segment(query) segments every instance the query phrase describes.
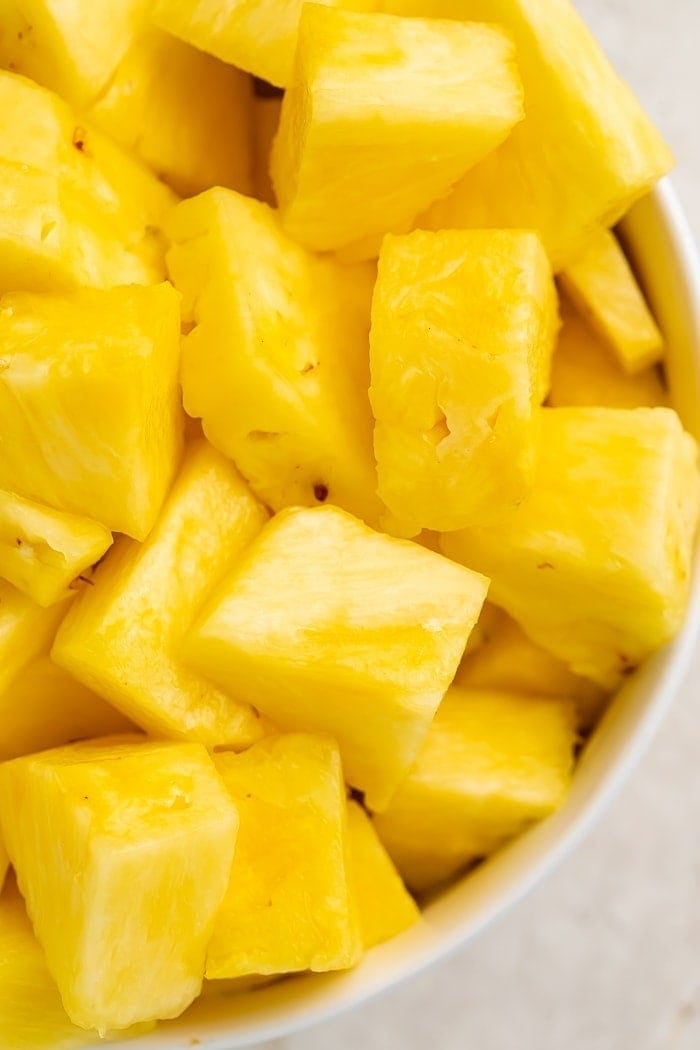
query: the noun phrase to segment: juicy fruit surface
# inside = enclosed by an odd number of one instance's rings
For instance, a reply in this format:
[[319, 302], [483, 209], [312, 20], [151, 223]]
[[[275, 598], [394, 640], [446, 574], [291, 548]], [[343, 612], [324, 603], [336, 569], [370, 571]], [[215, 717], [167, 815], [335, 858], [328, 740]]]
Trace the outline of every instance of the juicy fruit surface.
[[204, 609], [187, 640], [186, 659], [225, 688], [241, 692], [281, 729], [329, 733], [338, 740], [347, 781], [365, 792], [373, 809], [385, 806], [413, 760], [443, 694], [453, 676], [484, 599], [489, 581], [418, 546], [376, 533], [335, 507], [286, 510], [267, 526]]
[[4, 580], [0, 580], [0, 696], [3, 695], [18, 673], [49, 646], [66, 611], [65, 605], [61, 604], [48, 608], [42, 608]]
[[307, 970], [322, 971], [345, 968], [357, 961], [361, 948], [350, 873], [348, 869], [348, 837], [345, 790], [337, 745], [331, 739], [302, 733], [268, 737], [240, 755], [219, 753], [214, 760], [240, 816], [240, 828], [228, 889], [217, 919], [207, 958], [207, 978], [232, 978], [255, 974], [264, 975]]
[[496, 28], [445, 21], [431, 21], [343, 11], [314, 4], [303, 5], [294, 73], [283, 103], [279, 133], [273, 148], [272, 177], [285, 228], [301, 242], [317, 250], [335, 250], [364, 241], [356, 257], [375, 258], [384, 232], [404, 232], [429, 203], [444, 195], [462, 174], [500, 143], [523, 114], [521, 91], [511, 40]]
[[536, 235], [514, 231], [417, 231], [407, 236], [384, 238], [372, 306], [370, 357], [372, 381], [370, 397], [375, 417], [374, 442], [378, 465], [379, 492], [404, 535], [414, 535], [422, 528], [447, 531], [495, 519], [511, 511], [529, 491], [534, 475], [537, 409], [546, 391], [557, 322], [557, 301], [548, 261]]
[[[206, 947], [228, 881], [238, 822], [237, 814], [204, 748], [195, 744], [140, 743], [137, 738], [112, 739], [76, 745], [15, 760], [0, 767], [0, 825], [35, 930], [71, 1021], [82, 1027], [104, 1030], [179, 1014], [200, 991]], [[23, 831], [28, 825], [34, 830], [29, 838]]]
[[262, 731], [261, 721], [247, 703], [236, 701], [180, 662], [183, 636], [207, 594], [233, 566], [268, 518], [265, 510], [252, 495], [232, 465], [202, 440], [189, 447], [181, 471], [148, 540], [142, 545], [122, 538], [96, 573], [93, 586], [85, 590], [71, 610], [58, 635], [53, 651], [54, 659], [93, 690], [108, 699], [143, 727], [157, 735], [194, 738], [209, 744], [242, 747], [257, 739]]

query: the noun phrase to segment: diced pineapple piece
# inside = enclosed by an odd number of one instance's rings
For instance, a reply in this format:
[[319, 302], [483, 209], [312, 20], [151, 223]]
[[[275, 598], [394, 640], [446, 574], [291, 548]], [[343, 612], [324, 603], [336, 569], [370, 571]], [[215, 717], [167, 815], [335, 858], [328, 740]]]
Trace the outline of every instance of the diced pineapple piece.
[[468, 529], [442, 537], [444, 553], [492, 576], [491, 598], [520, 624], [532, 640], [567, 663], [573, 671], [611, 689], [644, 658], [675, 635], [683, 620], [700, 496], [696, 443], [683, 429], [676, 413], [669, 409], [543, 408], [537, 482], [531, 495], [506, 522], [488, 528]]
[[537, 408], [546, 393], [557, 322], [557, 297], [547, 257], [537, 236], [526, 231], [431, 231], [384, 238], [372, 306], [370, 397], [376, 421], [374, 435], [380, 495], [394, 517], [391, 529], [412, 537], [422, 528], [446, 531], [501, 518], [523, 499], [533, 482]]
[[104, 526], [87, 518], [61, 512], [15, 495], [10, 492], [0, 491], [0, 575], [40, 605], [48, 606], [69, 595], [71, 585], [97, 561], [101, 558], [112, 542], [111, 533]]
[[240, 816], [240, 828], [229, 885], [208, 950], [206, 976], [211, 979], [287, 973], [306, 970], [323, 971], [346, 968], [356, 962], [362, 948], [348, 863], [348, 840], [345, 791], [338, 747], [330, 738], [300, 734], [267, 737], [240, 755], [228, 753], [216, 755], [214, 760]]
[[40, 607], [4, 580], [0, 580], [0, 697], [4, 694], [19, 672], [44, 651], [50, 644], [62, 619], [66, 615], [67, 606], [63, 603], [47, 608]]
[[266, 205], [226, 190], [216, 189], [178, 205], [166, 226], [173, 243], [167, 259], [171, 278], [183, 294], [185, 319], [195, 324], [183, 342], [182, 380], [186, 411], [202, 418], [205, 433], [216, 447], [233, 459], [258, 496], [273, 508], [330, 501], [373, 523], [379, 516], [368, 389], [368, 337], [372, 274], [370, 266], [348, 269], [328, 260], [317, 260], [287, 238], [280, 230], [275, 213]]
[[178, 296], [168, 284], [147, 288], [133, 286], [108, 290], [82, 290], [55, 297], [19, 292], [0, 299], [0, 340], [3, 366], [0, 370], [0, 414], [4, 423], [0, 440], [0, 487], [60, 509], [99, 520], [105, 527], [142, 539], [149, 533], [175, 471], [182, 441], [182, 421], [178, 385], [180, 315]]
[[54, 91], [77, 106], [84, 106], [100, 92], [111, 76], [146, 18], [149, 0], [110, 0], [108, 16], [99, 3], [88, 0], [7, 0], [3, 3], [0, 24], [0, 65], [25, 75]]
[[418, 921], [420, 914], [417, 906], [405, 887], [392, 861], [381, 842], [371, 820], [363, 808], [352, 799], [348, 804], [348, 822], [350, 870], [357, 903], [363, 947], [367, 949], [384, 942], [400, 933]]
[[273, 141], [278, 129], [282, 102], [282, 95], [262, 94], [256, 91], [252, 108], [252, 146], [253, 190], [254, 196], [272, 206], [277, 204], [270, 176], [270, 160]]
[[94, 586], [84, 591], [74, 605], [57, 637], [53, 652], [54, 660], [153, 734], [197, 739], [211, 746], [245, 747], [262, 734], [261, 720], [249, 705], [232, 699], [211, 683], [182, 664], [180, 651], [184, 634], [205, 597], [234, 564], [267, 519], [267, 513], [249, 491], [234, 467], [202, 440], [188, 447], [185, 461], [156, 525], [144, 544], [121, 539], [95, 574]]
[[71, 1021], [84, 1028], [121, 1029], [138, 1022], [177, 1016], [200, 992], [207, 944], [229, 879], [238, 822], [237, 813], [203, 746], [197, 744], [145, 743], [129, 738], [109, 738], [28, 756], [0, 766], [0, 820], [3, 835], [35, 930]]
[[87, 112], [88, 118], [123, 146], [134, 152], [181, 195], [190, 196], [215, 185], [227, 186], [249, 194], [252, 188], [251, 135], [251, 82], [248, 75], [152, 27], [141, 34], [126, 55], [106, 89]]
[[245, 696], [282, 729], [329, 733], [338, 740], [347, 780], [366, 793], [372, 808], [383, 809], [411, 764], [458, 663], [485, 596], [488, 581], [419, 546], [376, 533], [340, 509], [330, 507], [286, 510], [269, 523], [204, 609], [186, 641], [185, 655], [198, 669], [237, 695]]
[[405, 0], [388, 0], [392, 10], [499, 23], [513, 36], [525, 92], [526, 116], [503, 145], [465, 175], [448, 198], [435, 204], [417, 223], [423, 229], [502, 227], [530, 228], [539, 231], [556, 271], [570, 264], [583, 249], [589, 236], [601, 226], [612, 226], [638, 198], [644, 195], [673, 165], [672, 155], [627, 85], [621, 80], [569, 0], [421, 0], [418, 4]]
[[151, 172], [95, 130], [87, 127], [59, 97], [15, 74], [0, 72], [0, 290], [58, 290], [77, 285], [104, 287], [133, 283], [148, 284], [163, 279], [163, 252], [157, 225], [177, 198]]
[[614, 234], [602, 228], [592, 235], [583, 253], [563, 271], [560, 277], [561, 284], [572, 301], [613, 352], [621, 365], [629, 373], [637, 373], [660, 360], [663, 354], [663, 339], [629, 264]]
[[398, 790], [388, 810], [375, 818], [375, 828], [409, 886], [419, 893], [454, 874], [470, 862], [488, 854], [538, 820], [548, 816], [564, 802], [570, 783], [576, 734], [570, 701], [486, 691], [470, 691], [452, 687], [443, 701], [410, 774]]
[[651, 366], [633, 375], [624, 372], [611, 353], [577, 311], [563, 297], [560, 303], [563, 322], [552, 363], [551, 384], [547, 402], [551, 407], [588, 406], [627, 408], [665, 406], [669, 401], [659, 368]]
[[286, 229], [301, 243], [318, 250], [335, 250], [356, 244], [355, 258], [376, 257], [384, 232], [405, 232], [422, 209], [446, 193], [464, 173], [503, 141], [522, 114], [522, 98], [512, 41], [496, 27], [402, 18], [389, 15], [349, 12], [308, 3], [302, 9], [294, 75], [283, 102], [279, 133], [273, 147], [272, 178]]

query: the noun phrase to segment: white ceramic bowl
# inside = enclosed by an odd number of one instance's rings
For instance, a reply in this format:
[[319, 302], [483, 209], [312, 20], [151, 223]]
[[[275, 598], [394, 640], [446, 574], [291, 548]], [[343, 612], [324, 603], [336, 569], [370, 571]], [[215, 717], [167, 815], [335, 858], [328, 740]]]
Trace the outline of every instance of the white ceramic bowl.
[[[184, 1050], [196, 1045], [203, 1050], [232, 1050], [288, 1034], [364, 1002], [424, 968], [470, 940], [527, 893], [580, 840], [612, 798], [656, 731], [686, 670], [700, 623], [700, 569], [696, 564], [690, 608], [682, 634], [627, 681], [583, 754], [566, 807], [512, 844], [441, 895], [426, 908], [423, 922], [390, 942], [372, 950], [355, 970], [344, 974], [301, 977], [245, 994], [208, 996], [175, 1022], [165, 1024], [148, 1036], [111, 1046], [113, 1050]], [[684, 215], [667, 180], [648, 198], [638, 204], [623, 224], [623, 236], [668, 342], [669, 376], [674, 399], [687, 427], [700, 438], [700, 267]]]

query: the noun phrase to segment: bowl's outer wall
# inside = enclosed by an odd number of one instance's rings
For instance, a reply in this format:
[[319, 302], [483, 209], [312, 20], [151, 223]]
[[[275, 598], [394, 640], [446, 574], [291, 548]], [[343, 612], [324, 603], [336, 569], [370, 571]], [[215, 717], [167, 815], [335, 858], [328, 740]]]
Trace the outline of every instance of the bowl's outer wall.
[[[620, 693], [583, 754], [566, 807], [431, 902], [418, 925], [388, 943], [372, 950], [353, 972], [298, 978], [249, 993], [230, 995], [210, 991], [182, 1017], [141, 1038], [110, 1045], [112, 1050], [185, 1050], [196, 1044], [203, 1050], [234, 1050], [290, 1033], [330, 1017], [384, 991], [475, 938], [483, 928], [519, 900], [577, 844], [613, 797], [644, 751], [662, 719], [686, 671], [700, 624], [700, 569], [696, 563], [689, 613], [681, 635], [637, 672]], [[700, 437], [700, 266], [684, 216], [670, 183], [666, 180], [647, 198], [636, 205], [621, 227], [623, 238], [668, 342], [668, 372], [673, 396], [686, 425]]]

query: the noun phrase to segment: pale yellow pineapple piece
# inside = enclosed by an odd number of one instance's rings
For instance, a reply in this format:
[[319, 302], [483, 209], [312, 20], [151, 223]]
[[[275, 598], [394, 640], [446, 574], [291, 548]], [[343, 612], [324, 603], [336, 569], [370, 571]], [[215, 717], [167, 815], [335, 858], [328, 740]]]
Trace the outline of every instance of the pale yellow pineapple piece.
[[337, 745], [331, 738], [304, 734], [269, 736], [240, 755], [228, 753], [216, 755], [214, 761], [239, 813], [240, 827], [228, 890], [217, 918], [207, 957], [206, 978], [228, 978], [296, 972], [344, 969], [354, 964], [362, 951], [349, 864], [345, 789]]
[[356, 801], [350, 800], [348, 804], [348, 824], [350, 869], [358, 910], [362, 941], [365, 950], [384, 942], [404, 931], [419, 920], [420, 914], [416, 903], [406, 889], [392, 861], [379, 838], [371, 820], [363, 808]]
[[254, 196], [272, 206], [276, 204], [275, 196], [270, 174], [270, 160], [273, 141], [278, 129], [282, 102], [282, 95], [260, 94], [256, 91], [252, 107], [252, 152], [253, 174], [253, 192]]
[[525, 93], [526, 120], [516, 126], [508, 140], [462, 178], [450, 196], [434, 205], [416, 224], [423, 229], [502, 227], [530, 228], [539, 231], [556, 271], [569, 265], [584, 248], [589, 236], [602, 226], [611, 226], [672, 167], [674, 158], [628, 86], [622, 81], [569, 0], [388, 0], [389, 9], [427, 16], [482, 20], [501, 24], [514, 40]]
[[134, 1023], [177, 1016], [200, 992], [207, 944], [228, 883], [238, 823], [237, 812], [202, 745], [147, 742], [127, 737], [77, 744], [0, 765], [0, 825], [36, 933], [70, 1019], [83, 1028], [123, 1029]]
[[559, 808], [566, 798], [571, 778], [576, 735], [572, 705], [568, 700], [514, 695], [507, 692], [473, 691], [452, 687], [443, 701], [415, 763], [386, 812], [375, 817], [375, 827], [407, 884], [418, 893], [457, 873], [470, 862], [492, 853], [502, 844]]
[[659, 368], [651, 366], [631, 376], [623, 370], [613, 355], [579, 313], [563, 297], [560, 302], [562, 325], [552, 363], [551, 384], [547, 403], [552, 407], [583, 406], [595, 406], [619, 408], [651, 407], [668, 405], [669, 399]]
[[528, 492], [533, 480], [538, 407], [548, 389], [550, 364], [557, 326], [557, 297], [547, 257], [537, 236], [525, 231], [420, 231], [401, 237], [386, 236], [382, 246], [372, 306], [370, 398], [375, 416], [374, 446], [378, 465], [379, 493], [394, 518], [389, 529], [411, 537], [423, 528], [445, 531], [496, 520], [511, 512]]
[[246, 74], [153, 27], [141, 33], [122, 61], [106, 89], [88, 110], [88, 118], [125, 148], [135, 153], [182, 196], [191, 196], [214, 185], [227, 186], [249, 194], [252, 189], [251, 131], [252, 82]]
[[328, 501], [340, 505], [373, 524], [379, 516], [368, 387], [368, 329], [373, 272], [370, 267], [347, 268], [329, 260], [319, 260], [289, 240], [281, 230], [275, 213], [265, 204], [219, 188], [179, 205], [170, 216], [166, 229], [173, 243], [167, 259], [171, 279], [183, 295], [184, 320], [194, 325], [183, 340], [182, 381], [186, 412], [202, 418], [204, 431], [214, 445], [234, 460], [256, 494], [272, 508]]
[[684, 617], [700, 497], [696, 444], [671, 409], [543, 408], [537, 480], [531, 495], [507, 521], [489, 528], [469, 529], [442, 537], [444, 553], [492, 576], [491, 599], [506, 610], [535, 642], [565, 662], [574, 672], [611, 689], [641, 661], [676, 634]]
[[185, 656], [202, 672], [235, 694], [246, 697], [282, 729], [329, 733], [338, 740], [347, 781], [366, 793], [372, 808], [384, 808], [412, 762], [458, 663], [484, 600], [488, 581], [417, 545], [376, 533], [344, 512], [331, 506], [313, 509], [290, 509], [278, 515], [263, 531], [206, 606], [187, 638]]
[[560, 281], [567, 294], [592, 327], [609, 347], [626, 372], [636, 374], [659, 361], [664, 353], [663, 339], [625, 255], [614, 234], [605, 228], [592, 234], [584, 252], [561, 273]]
[[28, 498], [100, 521], [105, 527], [143, 539], [150, 530], [174, 475], [182, 441], [182, 417], [178, 385], [180, 315], [179, 298], [169, 284], [148, 288], [134, 286], [107, 290], [84, 290], [52, 296], [24, 293], [9, 294], [0, 299], [0, 340], [3, 366], [0, 370], [0, 486]]
[[496, 27], [349, 12], [308, 3], [302, 9], [294, 74], [283, 102], [279, 132], [273, 148], [272, 179], [286, 230], [302, 243], [315, 250], [335, 250], [352, 246], [355, 258], [376, 258], [383, 233], [407, 231], [415, 217], [431, 202], [444, 195], [464, 173], [502, 142], [522, 115], [522, 98], [512, 41]]
[[153, 531], [143, 545], [124, 539], [118, 542], [95, 574], [94, 586], [86, 589], [75, 603], [57, 637], [53, 652], [55, 661], [150, 732], [160, 736], [192, 738], [213, 746], [245, 747], [262, 734], [261, 720], [249, 705], [231, 698], [210, 682], [181, 663], [182, 638], [205, 597], [235, 563], [267, 519], [267, 513], [250, 492], [232, 465], [202, 440], [189, 446], [183, 466]]
[[67, 605], [62, 603], [43, 609], [4, 580], [0, 580], [0, 696], [4, 695], [7, 688], [24, 668], [47, 649], [53, 639], [59, 624], [67, 612]]
[[112, 542], [111, 533], [105, 527], [90, 519], [62, 512], [4, 491], [0, 491], [0, 577], [8, 581], [40, 605], [48, 606], [71, 594], [70, 586], [78, 583], [80, 576], [102, 557]]

